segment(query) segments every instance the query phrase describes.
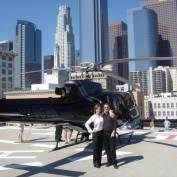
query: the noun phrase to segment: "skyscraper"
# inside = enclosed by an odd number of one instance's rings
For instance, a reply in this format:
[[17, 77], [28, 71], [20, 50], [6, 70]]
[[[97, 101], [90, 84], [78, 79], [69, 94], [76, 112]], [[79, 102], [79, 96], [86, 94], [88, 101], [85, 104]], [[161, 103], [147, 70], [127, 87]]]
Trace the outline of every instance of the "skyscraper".
[[32, 87], [31, 86], [31, 84], [37, 83], [41, 83], [41, 72], [34, 72], [34, 73], [31, 71], [41, 70], [41, 30], [37, 29], [36, 25], [30, 22], [22, 20], [17, 20], [17, 25], [15, 26], [14, 33], [14, 50], [16, 54], [14, 66], [15, 68], [15, 87], [24, 89]]
[[[141, 6], [146, 8], [154, 10], [156, 12], [158, 20], [158, 46], [159, 56], [164, 57], [177, 56], [177, 4], [176, 0], [151, 0], [141, 3]], [[161, 62], [157, 64], [159, 65], [167, 66], [177, 66], [177, 61], [174, 60], [172, 63], [168, 61], [159, 61]]]
[[48, 74], [52, 74], [52, 69], [54, 66], [54, 56], [52, 55], [46, 55], [48, 56], [44, 56], [44, 72]]
[[[128, 44], [129, 58], [140, 57], [156, 57], [157, 55], [157, 20], [156, 13], [152, 10], [139, 7], [137, 8], [129, 9], [127, 15], [128, 13], [128, 19], [127, 17], [128, 23]], [[153, 61], [146, 61], [138, 62], [134, 61], [136, 62], [130, 62], [129, 65], [129, 71], [146, 71], [151, 65], [151, 67], [155, 67], [157, 62]]]
[[59, 7], [59, 11], [57, 19], [57, 25], [55, 34], [55, 38], [54, 57], [54, 68], [67, 68], [72, 66], [75, 65], [75, 54], [74, 37], [72, 25], [72, 20], [70, 14], [70, 7], [64, 5]]
[[107, 4], [107, 0], [80, 0], [79, 2], [80, 22], [80, 53], [81, 61], [84, 62], [88, 62], [97, 63], [108, 60], [109, 55], [108, 42], [108, 19]]
[[[127, 58], [128, 56], [128, 47], [127, 30], [127, 26], [124, 22], [120, 21], [116, 21], [118, 22], [113, 22], [109, 23], [109, 59], [116, 59]], [[128, 63], [122, 63], [120, 64], [115, 64], [113, 69], [115, 73], [124, 78], [128, 79]], [[118, 84], [123, 84], [122, 82], [118, 81]]]

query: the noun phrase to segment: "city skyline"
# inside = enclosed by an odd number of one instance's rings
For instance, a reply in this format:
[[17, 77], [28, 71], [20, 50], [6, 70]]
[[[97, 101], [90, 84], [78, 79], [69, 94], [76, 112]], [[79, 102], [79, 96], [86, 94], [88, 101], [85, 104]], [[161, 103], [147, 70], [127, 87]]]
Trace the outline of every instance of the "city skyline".
[[[57, 21], [57, 17], [58, 9], [60, 5], [68, 5], [71, 9], [71, 14], [74, 34], [75, 36], [75, 48], [79, 50], [79, 21], [78, 0], [70, 1], [72, 0], [53, 0], [52, 2], [48, 0], [42, 0], [34, 1], [36, 0], [27, 1], [19, 0], [13, 1], [7, 0], [0, 3], [3, 8], [0, 12], [1, 19], [0, 22], [1, 29], [0, 34], [0, 41], [7, 40], [13, 40], [13, 30], [17, 20], [24, 20], [29, 21], [37, 25], [41, 29], [42, 33], [42, 57], [46, 55], [52, 55], [54, 50], [54, 38], [56, 25]], [[145, 1], [143, 0], [134, 0], [132, 3], [132, 0], [125, 0], [127, 1], [122, 0], [116, 1], [118, 0], [108, 0], [108, 18], [109, 22], [123, 20], [126, 24], [127, 20], [127, 9], [140, 6], [140, 3]], [[8, 8], [8, 13], [6, 12]]]

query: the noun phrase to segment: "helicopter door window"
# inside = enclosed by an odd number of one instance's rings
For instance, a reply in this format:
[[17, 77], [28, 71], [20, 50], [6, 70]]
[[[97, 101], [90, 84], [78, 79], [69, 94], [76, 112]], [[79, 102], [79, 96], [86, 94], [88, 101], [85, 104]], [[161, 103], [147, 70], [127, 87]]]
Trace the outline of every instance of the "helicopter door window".
[[134, 103], [130, 94], [127, 93], [124, 97], [126, 104], [126, 105], [128, 108], [129, 109], [133, 107], [134, 107]]
[[117, 106], [122, 105], [124, 108], [125, 106], [126, 108], [125, 103], [122, 96], [120, 96], [122, 95], [118, 96], [116, 100], [116, 104]]

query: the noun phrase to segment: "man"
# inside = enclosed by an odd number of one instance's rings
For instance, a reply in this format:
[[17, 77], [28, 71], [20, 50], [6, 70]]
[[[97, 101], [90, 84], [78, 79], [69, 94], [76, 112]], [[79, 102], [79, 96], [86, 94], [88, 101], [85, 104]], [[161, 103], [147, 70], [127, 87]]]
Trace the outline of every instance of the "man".
[[104, 133], [104, 138], [103, 136], [105, 149], [107, 156], [107, 162], [106, 167], [113, 165], [115, 169], [118, 169], [116, 158], [116, 134], [117, 124], [117, 119], [112, 115], [110, 111], [110, 107], [108, 103], [104, 104], [104, 112], [103, 116], [104, 120], [104, 127], [103, 125]]
[[169, 130], [169, 128], [171, 124], [171, 123], [168, 119], [168, 118], [167, 116], [164, 122], [165, 131]]
[[59, 141], [57, 142], [62, 141], [62, 134], [63, 126], [61, 125], [56, 125], [55, 136], [55, 141]]

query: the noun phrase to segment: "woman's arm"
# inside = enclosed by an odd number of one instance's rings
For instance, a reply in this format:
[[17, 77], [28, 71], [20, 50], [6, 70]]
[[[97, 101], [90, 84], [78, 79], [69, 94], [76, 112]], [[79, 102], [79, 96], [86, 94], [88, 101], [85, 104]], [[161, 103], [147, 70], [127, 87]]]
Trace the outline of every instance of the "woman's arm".
[[90, 126], [90, 125], [94, 120], [94, 115], [90, 117], [85, 124], [85, 126], [90, 134], [91, 133], [93, 132]]
[[114, 118], [115, 116], [115, 115], [112, 110], [109, 110], [110, 117]]

